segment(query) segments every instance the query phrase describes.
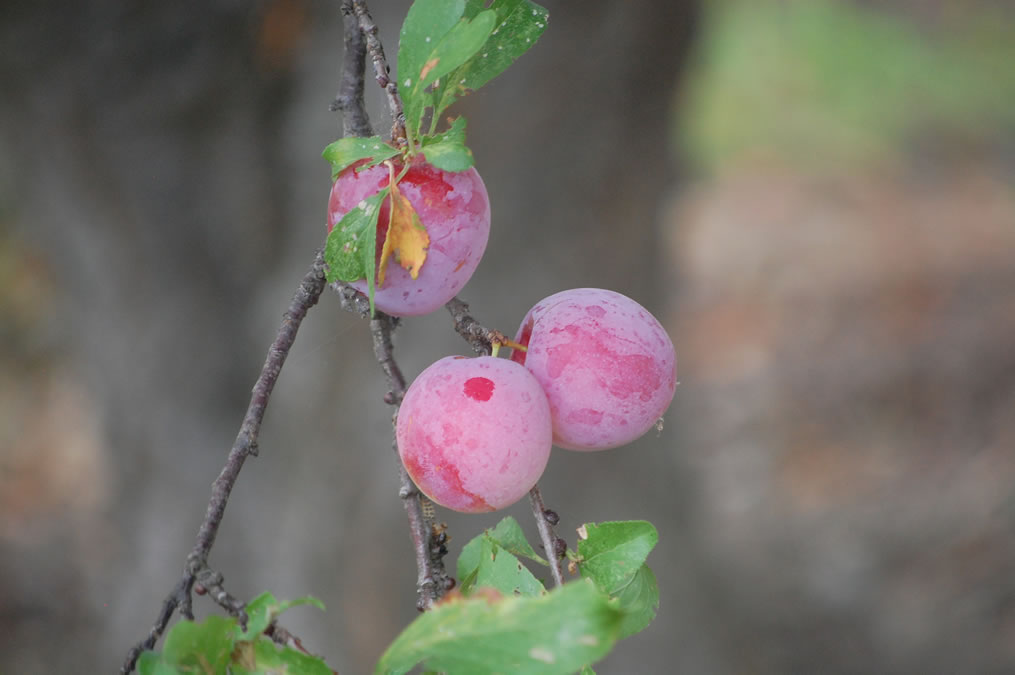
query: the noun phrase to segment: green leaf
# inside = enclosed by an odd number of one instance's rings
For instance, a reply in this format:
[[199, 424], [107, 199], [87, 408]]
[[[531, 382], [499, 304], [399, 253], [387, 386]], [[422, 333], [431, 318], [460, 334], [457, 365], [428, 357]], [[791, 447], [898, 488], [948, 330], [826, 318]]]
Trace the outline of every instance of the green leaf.
[[174, 667], [165, 663], [160, 653], [151, 651], [145, 651], [140, 656], [137, 663], [137, 667], [139, 675], [178, 675], [179, 671]]
[[471, 19], [463, 19], [450, 30], [436, 46], [418, 74], [413, 88], [421, 92], [436, 80], [464, 64], [483, 47], [494, 28], [496, 21], [496, 14], [491, 11], [482, 11]]
[[363, 159], [371, 159], [370, 165], [378, 163], [399, 154], [400, 150], [383, 141], [379, 135], [368, 138], [346, 137], [332, 143], [326, 147], [322, 154], [323, 158], [332, 164], [332, 180], [335, 180], [341, 171]]
[[325, 260], [329, 267], [326, 278], [329, 283], [338, 280], [349, 282], [367, 279], [372, 312], [374, 308], [374, 279], [376, 272], [376, 238], [378, 217], [383, 200], [389, 195], [389, 189], [385, 188], [376, 194], [364, 200], [344, 215], [328, 235], [325, 248]]
[[585, 664], [582, 668], [579, 675], [596, 675], [595, 671], [589, 666]]
[[212, 615], [201, 622], [181, 621], [172, 628], [166, 638], [162, 654], [162, 660], [166, 665], [175, 667], [178, 672], [205, 675], [226, 675], [234, 642], [234, 634], [236, 623], [235, 619]]
[[457, 117], [447, 131], [437, 136], [423, 136], [423, 147], [422, 151], [428, 163], [444, 171], [455, 172], [465, 171], [474, 164], [472, 152], [465, 144], [465, 131], [466, 121], [464, 117]]
[[655, 527], [647, 521], [626, 521], [583, 525], [585, 535], [578, 543], [581, 575], [594, 581], [599, 588], [612, 596], [625, 587], [639, 570], [650, 552], [658, 542], [658, 534]]
[[515, 555], [525, 557], [548, 567], [548, 562], [537, 554], [529, 544], [518, 522], [512, 516], [507, 516], [499, 522], [489, 534], [500, 546]]
[[246, 641], [238, 644], [235, 651], [230, 675], [274, 675], [285, 673], [304, 675], [332, 675], [332, 671], [323, 660], [288, 647], [279, 647], [267, 638], [261, 638], [254, 641]]
[[638, 571], [625, 586], [616, 592], [614, 596], [618, 608], [625, 613], [621, 626], [620, 638], [624, 638], [639, 632], [648, 626], [656, 616], [659, 604], [659, 591], [655, 575], [649, 567], [643, 564]]
[[478, 535], [468, 542], [463, 548], [457, 561], [456, 570], [456, 576], [464, 583], [471, 576], [475, 575], [480, 562], [483, 540], [487, 536], [489, 531]]
[[482, 544], [484, 537], [489, 536], [502, 548], [517, 556], [528, 558], [545, 566], [548, 562], [536, 554], [526, 539], [524, 533], [516, 520], [510, 516], [506, 516], [492, 530], [488, 530], [472, 539], [463, 549], [457, 562], [457, 577], [464, 581], [478, 568]]
[[603, 657], [615, 643], [623, 616], [592, 583], [577, 580], [540, 597], [505, 597], [492, 600], [487, 597], [464, 598], [442, 604], [418, 618], [404, 630], [383, 655], [375, 669], [376, 674], [402, 675], [421, 662], [433, 670], [471, 674], [519, 672], [534, 675], [569, 674]]
[[496, 13], [496, 25], [481, 50], [434, 87], [434, 120], [438, 119], [441, 113], [458, 99], [471, 91], [475, 91], [501, 73], [532, 46], [545, 30], [548, 14], [546, 9], [528, 0], [495, 0], [489, 11]]
[[644, 561], [658, 541], [658, 533], [653, 525], [645, 521], [630, 521], [583, 525], [583, 530], [587, 536], [578, 542], [581, 575], [591, 580], [615, 601], [615, 606], [626, 614], [621, 629], [621, 638], [633, 635], [648, 626], [655, 617], [659, 602], [658, 585], [654, 574]]
[[280, 614], [293, 607], [303, 605], [312, 605], [324, 612], [325, 607], [321, 601], [311, 596], [307, 596], [293, 600], [280, 602], [269, 592], [264, 592], [249, 603], [245, 609], [248, 617], [247, 630], [243, 631], [238, 628], [237, 633], [237, 639], [250, 640], [261, 634]]
[[324, 610], [324, 605], [318, 599], [308, 596], [290, 601], [279, 602], [271, 593], [264, 592], [245, 606], [248, 616], [247, 631], [241, 630], [235, 619], [212, 615], [202, 622], [181, 621], [172, 628], [167, 636], [163, 653], [145, 651], [138, 660], [139, 675], [224, 675], [228, 672], [232, 675], [266, 675], [285, 672], [304, 675], [330, 675], [333, 671], [321, 660], [287, 647], [278, 649], [271, 640], [260, 635], [279, 614], [294, 606], [309, 604]]
[[478, 566], [472, 569], [468, 574], [463, 576], [459, 575], [460, 582], [457, 587], [463, 595], [471, 595], [475, 587], [475, 582], [478, 575]]
[[497, 19], [495, 12], [487, 10], [479, 13], [471, 20], [462, 18], [438, 40], [433, 41], [432, 49], [424, 57], [421, 63], [414, 63], [411, 68], [399, 63], [399, 78], [403, 87], [403, 105], [407, 126], [412, 137], [417, 137], [425, 109], [432, 100], [432, 96], [426, 92], [427, 87], [465, 63], [483, 47], [495, 26]]
[[420, 72], [436, 45], [461, 19], [466, 8], [465, 0], [416, 0], [410, 7], [400, 32], [398, 58], [399, 87], [409, 132], [414, 138], [417, 134], [419, 121], [418, 116], [423, 112], [424, 102], [413, 96], [413, 88], [415, 84], [416, 74]]
[[478, 14], [486, 9], [485, 5], [487, 0], [466, 0], [466, 4], [463, 15], [467, 19], [471, 20]]
[[518, 558], [499, 546], [491, 537], [485, 536], [482, 542], [481, 553], [475, 581], [469, 585], [494, 588], [506, 595], [538, 596], [546, 593], [546, 589], [521, 562]]

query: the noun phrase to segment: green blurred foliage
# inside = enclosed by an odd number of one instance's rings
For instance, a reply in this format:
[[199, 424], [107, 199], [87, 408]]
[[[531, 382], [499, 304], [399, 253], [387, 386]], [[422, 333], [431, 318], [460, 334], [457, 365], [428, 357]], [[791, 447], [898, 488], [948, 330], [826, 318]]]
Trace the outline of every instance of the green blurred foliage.
[[997, 10], [968, 11], [924, 21], [918, 15], [906, 16], [901, 11], [831, 0], [716, 0], [708, 3], [697, 58], [680, 102], [677, 141], [697, 167], [709, 172], [746, 155], [774, 156], [803, 168], [856, 167], [890, 159], [917, 141], [946, 138], [973, 146], [987, 144], [999, 133], [1015, 131], [1015, 23]]

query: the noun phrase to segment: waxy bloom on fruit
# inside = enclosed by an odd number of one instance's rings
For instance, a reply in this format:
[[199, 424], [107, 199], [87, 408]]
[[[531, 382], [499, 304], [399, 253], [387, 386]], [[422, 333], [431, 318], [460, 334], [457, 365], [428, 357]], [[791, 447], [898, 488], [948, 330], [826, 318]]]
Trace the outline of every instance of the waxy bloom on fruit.
[[540, 385], [526, 369], [509, 360], [490, 357], [447, 357], [434, 363], [420, 374], [407, 391], [398, 414], [396, 436], [399, 454], [410, 477], [427, 497], [441, 505], [460, 512], [487, 512], [507, 507], [522, 498], [536, 483], [545, 469], [550, 454], [552, 433], [549, 405]]
[[[490, 210], [486, 189], [478, 173], [472, 168], [457, 173], [440, 170], [426, 163], [422, 156], [416, 155], [406, 173], [397, 183], [397, 192], [409, 201], [426, 230], [425, 256], [416, 279], [396, 261], [398, 250], [386, 263], [381, 283], [379, 269], [374, 299], [378, 309], [396, 316], [422, 315], [436, 310], [456, 295], [465, 285], [479, 264], [489, 238]], [[351, 208], [390, 185], [389, 166], [379, 164], [357, 171], [358, 165], [348, 167], [340, 173], [331, 191], [328, 216], [329, 232]], [[379, 264], [390, 217], [390, 198], [384, 198], [377, 225], [377, 260]], [[363, 280], [351, 284], [362, 292], [368, 293], [367, 281]], [[394, 159], [396, 173], [403, 168]]]
[[608, 290], [585, 288], [560, 292], [537, 303], [523, 320], [515, 341], [527, 347], [527, 352], [515, 349], [511, 359], [524, 365], [541, 384], [550, 403], [555, 445], [572, 450], [598, 450], [616, 447], [633, 441], [652, 428], [670, 404], [676, 387], [676, 359], [674, 347], [665, 330], [647, 310], [630, 298]]

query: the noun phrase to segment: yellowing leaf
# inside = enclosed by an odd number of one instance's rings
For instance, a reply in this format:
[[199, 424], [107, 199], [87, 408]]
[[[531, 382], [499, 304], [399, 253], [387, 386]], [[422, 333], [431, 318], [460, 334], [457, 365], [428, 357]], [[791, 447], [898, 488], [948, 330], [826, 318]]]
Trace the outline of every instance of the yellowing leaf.
[[417, 278], [421, 267], [425, 261], [430, 240], [428, 234], [412, 204], [399, 191], [396, 183], [392, 181], [390, 187], [390, 199], [389, 222], [381, 253], [378, 270], [378, 286], [383, 284], [388, 260], [393, 255], [402, 267], [408, 271], [413, 279]]

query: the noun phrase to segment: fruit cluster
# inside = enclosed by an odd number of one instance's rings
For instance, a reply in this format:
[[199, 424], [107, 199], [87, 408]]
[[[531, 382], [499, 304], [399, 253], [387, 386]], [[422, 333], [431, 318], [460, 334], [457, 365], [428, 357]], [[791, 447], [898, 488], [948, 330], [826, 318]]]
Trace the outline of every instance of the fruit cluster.
[[[396, 436], [400, 456], [412, 480], [432, 501], [461, 512], [487, 512], [507, 507], [523, 497], [536, 483], [546, 467], [552, 445], [571, 450], [602, 450], [628, 444], [652, 428], [670, 404], [676, 387], [676, 360], [673, 344], [660, 323], [636, 301], [609, 290], [582, 288], [555, 293], [536, 304], [523, 319], [515, 338], [511, 358], [450, 356], [437, 361], [422, 372], [407, 390], [397, 419]], [[348, 213], [384, 190], [395, 191], [393, 175], [398, 172], [397, 193], [419, 217], [397, 241], [417, 247], [411, 256], [396, 248], [386, 259], [381, 251], [391, 249], [394, 197], [378, 205], [375, 252], [377, 288], [362, 280], [352, 285], [372, 295], [378, 309], [400, 317], [428, 313], [447, 303], [464, 287], [479, 263], [489, 237], [490, 207], [484, 184], [474, 168], [451, 173], [432, 166], [419, 153], [410, 159], [351, 165], [338, 173], [329, 202], [329, 230], [339, 225]], [[425, 230], [422, 245], [412, 239], [412, 228]]]

